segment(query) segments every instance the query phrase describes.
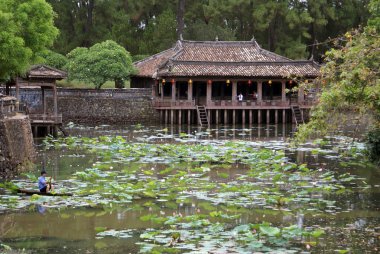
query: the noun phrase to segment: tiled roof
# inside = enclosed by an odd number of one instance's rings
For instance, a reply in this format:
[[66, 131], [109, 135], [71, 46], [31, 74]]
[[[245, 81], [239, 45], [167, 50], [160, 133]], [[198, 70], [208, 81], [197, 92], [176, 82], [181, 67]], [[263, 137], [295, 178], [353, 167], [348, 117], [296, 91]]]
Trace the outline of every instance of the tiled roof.
[[138, 71], [138, 75], [136, 76], [144, 77], [148, 77], [152, 78], [152, 77], [157, 71], [158, 67], [166, 63], [170, 57], [172, 57], [176, 52], [175, 48], [171, 48], [171, 49], [166, 50], [139, 61], [135, 62], [134, 65], [137, 69]]
[[246, 41], [242, 42], [230, 41], [182, 41], [181, 44], [182, 48], [181, 53], [174, 57], [175, 60], [184, 61], [214, 62], [249, 62], [266, 61], [270, 62], [281, 61], [289, 61], [289, 59], [263, 49], [259, 47], [255, 41]]
[[134, 64], [140, 73], [136, 76], [141, 76], [154, 78], [159, 77], [203, 77], [207, 76], [230, 77], [285, 77], [294, 75], [299, 76], [315, 77], [319, 75], [319, 66], [312, 61], [295, 61], [263, 49], [254, 41], [236, 42], [212, 41], [194, 42], [196, 41], [178, 41], [175, 47]]
[[67, 77], [67, 73], [65, 72], [46, 65], [35, 65], [31, 67], [32, 68], [28, 71], [27, 76], [29, 78], [45, 78], [58, 79], [62, 79]]
[[319, 66], [310, 61], [297, 62], [241, 62], [237, 63], [225, 62], [203, 63], [205, 62], [173, 62], [172, 65], [166, 66], [158, 71], [158, 76], [189, 77], [213, 77], [217, 76], [234, 77], [287, 77], [297, 75], [295, 76], [315, 77], [319, 75]]

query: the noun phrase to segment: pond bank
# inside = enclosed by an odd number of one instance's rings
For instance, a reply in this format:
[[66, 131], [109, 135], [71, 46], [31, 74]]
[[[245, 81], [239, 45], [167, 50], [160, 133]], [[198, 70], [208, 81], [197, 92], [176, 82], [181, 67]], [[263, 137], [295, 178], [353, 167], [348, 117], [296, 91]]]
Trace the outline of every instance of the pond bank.
[[28, 164], [34, 160], [36, 154], [34, 149], [32, 133], [30, 123], [28, 116], [17, 114], [14, 116], [0, 119], [0, 178], [9, 178], [18, 174], [27, 169]]

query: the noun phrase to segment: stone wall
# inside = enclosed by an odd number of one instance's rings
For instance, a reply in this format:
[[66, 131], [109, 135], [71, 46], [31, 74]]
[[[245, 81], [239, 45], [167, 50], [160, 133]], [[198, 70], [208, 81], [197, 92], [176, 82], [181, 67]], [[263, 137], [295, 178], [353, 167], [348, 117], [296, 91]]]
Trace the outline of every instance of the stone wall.
[[28, 116], [17, 114], [16, 116], [4, 118], [0, 119], [0, 178], [8, 178], [13, 176], [25, 170], [29, 163], [33, 161], [35, 157], [35, 150], [34, 150], [32, 133], [30, 123]]
[[[76, 89], [58, 88], [58, 112], [63, 115], [63, 122], [69, 122], [99, 124], [122, 124], [129, 123], [133, 124], [140, 123], [155, 123], [159, 121], [159, 117], [152, 105], [152, 96], [150, 88], [142, 89], [103, 89], [99, 90], [91, 89]], [[41, 112], [42, 106], [41, 92], [39, 88], [25, 88], [20, 90], [21, 101], [27, 103], [30, 113], [34, 113]], [[52, 94], [50, 90], [47, 93], [48, 112], [52, 112], [53, 107]], [[14, 89], [10, 94], [14, 94]]]

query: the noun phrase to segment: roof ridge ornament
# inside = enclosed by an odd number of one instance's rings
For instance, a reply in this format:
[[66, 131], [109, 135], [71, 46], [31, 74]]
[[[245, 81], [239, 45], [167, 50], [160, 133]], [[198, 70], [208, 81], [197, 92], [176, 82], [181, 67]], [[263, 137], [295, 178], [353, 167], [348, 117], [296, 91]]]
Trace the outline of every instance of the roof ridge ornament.
[[174, 50], [177, 51], [181, 50], [182, 48], [182, 40], [180, 40], [182, 39], [178, 40], [175, 46]]
[[255, 47], [261, 48], [259, 44], [257, 42], [254, 36], [252, 36], [251, 42], [253, 43]]

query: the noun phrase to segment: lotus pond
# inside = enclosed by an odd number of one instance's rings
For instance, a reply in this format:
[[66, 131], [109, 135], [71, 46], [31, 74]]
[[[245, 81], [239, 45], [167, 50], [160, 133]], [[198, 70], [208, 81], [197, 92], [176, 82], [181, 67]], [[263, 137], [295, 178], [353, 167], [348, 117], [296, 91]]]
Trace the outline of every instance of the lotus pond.
[[[112, 127], [108, 126], [88, 127], [69, 124], [70, 137], [65, 138], [37, 140], [39, 153], [37, 165], [18, 178], [2, 184], [0, 191], [0, 250], [6, 253], [378, 253], [380, 246], [380, 169], [365, 161], [363, 154], [364, 145], [345, 134], [317, 139], [293, 149], [288, 142], [293, 126], [282, 125], [272, 126], [265, 125], [242, 128], [222, 126], [208, 130], [191, 127], [180, 127], [150, 126]], [[55, 192], [60, 193], [72, 193], [74, 196], [25, 196], [13, 193], [14, 188], [37, 189], [36, 180], [43, 166], [54, 179]]]

